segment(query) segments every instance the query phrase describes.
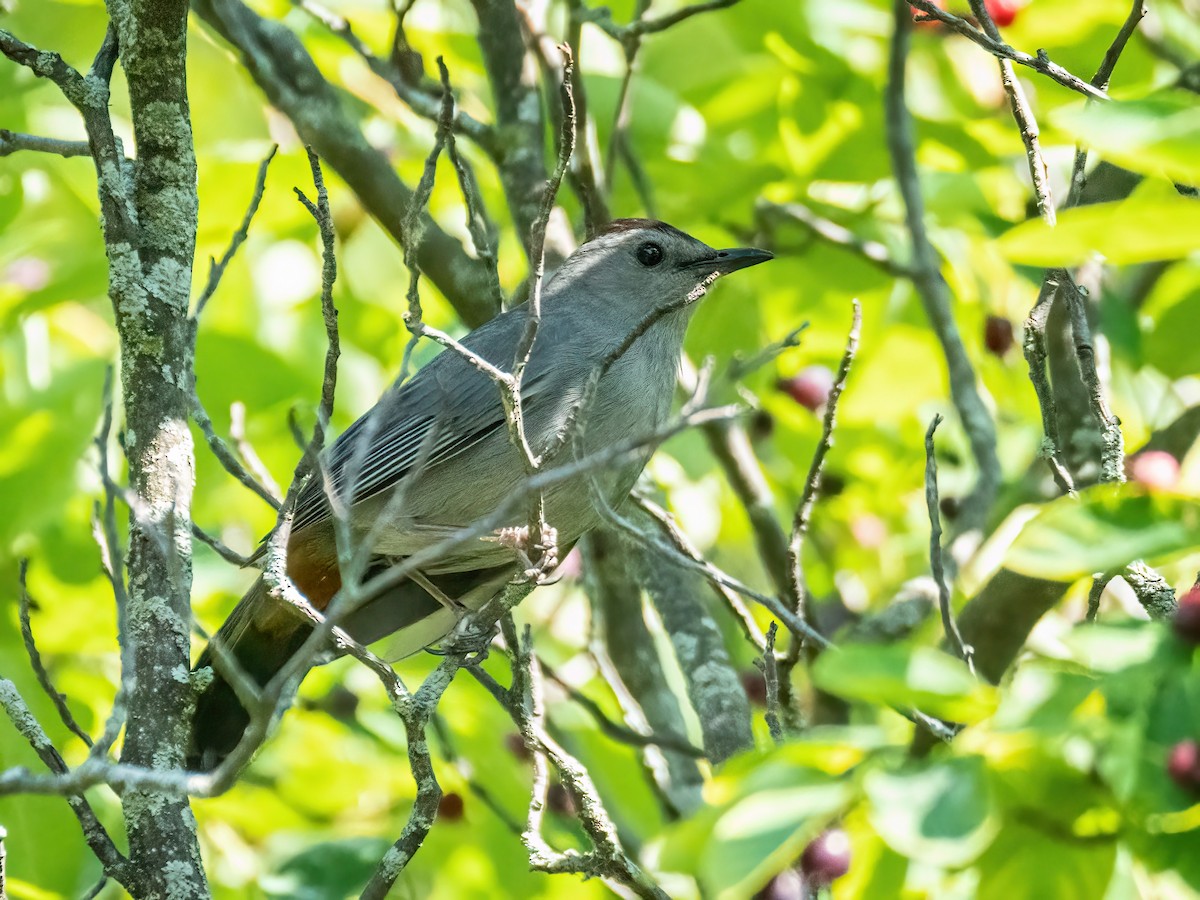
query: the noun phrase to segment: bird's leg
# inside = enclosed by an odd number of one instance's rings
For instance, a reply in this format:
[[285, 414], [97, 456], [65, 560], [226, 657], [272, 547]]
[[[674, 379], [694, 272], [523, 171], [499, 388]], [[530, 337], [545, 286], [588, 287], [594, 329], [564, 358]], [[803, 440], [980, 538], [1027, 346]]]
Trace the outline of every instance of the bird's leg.
[[427, 592], [434, 599], [454, 614], [456, 623], [471, 610], [458, 600], [450, 597], [444, 592], [430, 579], [419, 571], [415, 570], [409, 574], [409, 578]]

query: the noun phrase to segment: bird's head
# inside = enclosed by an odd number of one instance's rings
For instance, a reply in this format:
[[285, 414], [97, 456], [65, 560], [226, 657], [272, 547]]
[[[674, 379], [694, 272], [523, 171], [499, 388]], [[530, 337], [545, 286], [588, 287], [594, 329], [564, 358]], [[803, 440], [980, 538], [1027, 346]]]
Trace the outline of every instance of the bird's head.
[[770, 252], [751, 248], [717, 250], [665, 222], [643, 219], [617, 219], [573, 253], [556, 273], [552, 283], [556, 293], [562, 290], [564, 299], [606, 304], [622, 318], [636, 319], [654, 310], [667, 308], [688, 311], [718, 277], [774, 258]]

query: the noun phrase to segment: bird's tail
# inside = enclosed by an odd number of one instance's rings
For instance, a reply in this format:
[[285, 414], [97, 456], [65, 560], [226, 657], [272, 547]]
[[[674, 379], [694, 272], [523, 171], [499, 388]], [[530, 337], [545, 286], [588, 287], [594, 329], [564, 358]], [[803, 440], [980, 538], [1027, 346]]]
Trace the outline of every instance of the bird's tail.
[[[270, 597], [261, 576], [249, 590], [213, 638], [229, 651], [245, 673], [261, 688], [282, 668], [308, 637], [312, 627], [282, 602]], [[187, 764], [192, 771], [211, 771], [237, 746], [250, 720], [250, 715], [238, 699], [231, 685], [220, 673], [210, 641], [194, 668], [213, 667], [213, 680], [198, 697]]]

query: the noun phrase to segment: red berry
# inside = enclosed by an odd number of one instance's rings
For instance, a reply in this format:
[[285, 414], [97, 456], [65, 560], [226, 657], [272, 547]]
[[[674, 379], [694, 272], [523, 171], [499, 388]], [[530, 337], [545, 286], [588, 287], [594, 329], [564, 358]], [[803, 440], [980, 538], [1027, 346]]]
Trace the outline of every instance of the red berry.
[[825, 366], [816, 365], [808, 367], [790, 379], [780, 379], [776, 385], [778, 389], [786, 392], [799, 404], [812, 411], [816, 411], [826, 403], [834, 385], [835, 380], [833, 372]]
[[1193, 792], [1200, 792], [1200, 745], [1195, 740], [1190, 739], [1177, 742], [1169, 751], [1166, 765], [1167, 773], [1178, 786], [1185, 790]]
[[750, 703], [759, 706], [765, 706], [767, 697], [765, 677], [756, 669], [749, 669], [741, 672], [740, 677], [743, 688]]
[[849, 872], [851, 860], [851, 850], [849, 838], [845, 831], [834, 827], [826, 831], [814, 839], [805, 849], [801, 857], [800, 868], [805, 877], [818, 885], [826, 885]]
[[1179, 480], [1180, 468], [1178, 460], [1169, 452], [1158, 450], [1147, 450], [1137, 454], [1128, 461], [1127, 468], [1129, 478], [1154, 490], [1168, 490], [1174, 487]]
[[986, 9], [997, 26], [1003, 27], [1011, 25], [1023, 4], [1009, 0], [986, 0]]
[[1012, 347], [1014, 343], [1014, 329], [1010, 320], [1001, 316], [989, 315], [986, 320], [984, 332], [984, 344], [990, 352], [999, 357], [1004, 357]]
[[438, 817], [448, 822], [456, 822], [462, 819], [464, 812], [464, 801], [461, 795], [454, 792], [443, 794], [439, 802], [438, 809]]
[[1183, 641], [1194, 644], [1200, 644], [1200, 584], [1197, 584], [1183, 594], [1178, 600], [1178, 607], [1173, 616], [1173, 625], [1176, 635]]

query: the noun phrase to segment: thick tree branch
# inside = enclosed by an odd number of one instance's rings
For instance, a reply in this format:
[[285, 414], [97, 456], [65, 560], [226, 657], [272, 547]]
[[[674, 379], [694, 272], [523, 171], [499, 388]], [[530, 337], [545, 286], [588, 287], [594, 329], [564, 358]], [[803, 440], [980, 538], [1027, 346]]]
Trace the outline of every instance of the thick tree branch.
[[[964, 532], [981, 529], [995, 501], [1001, 478], [993, 418], [979, 392], [975, 370], [968, 356], [953, 315], [952, 300], [948, 286], [941, 274], [939, 260], [926, 231], [924, 206], [916, 164], [912, 121], [906, 105], [906, 66], [912, 27], [910, 4], [901, 0], [893, 0], [894, 30], [890, 50], [885, 105], [888, 146], [898, 187], [906, 208], [906, 220], [913, 246], [914, 284], [946, 358], [952, 398], [968, 438], [978, 471], [976, 484], [971, 494], [963, 503], [958, 523]], [[913, 2], [913, 7], [938, 9], [931, 4]]]

